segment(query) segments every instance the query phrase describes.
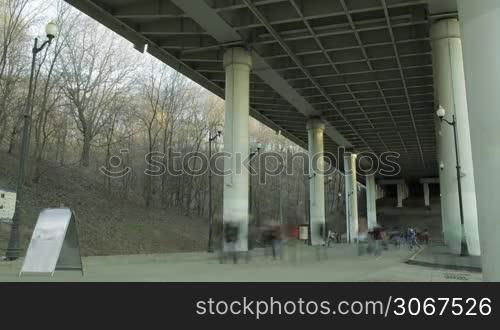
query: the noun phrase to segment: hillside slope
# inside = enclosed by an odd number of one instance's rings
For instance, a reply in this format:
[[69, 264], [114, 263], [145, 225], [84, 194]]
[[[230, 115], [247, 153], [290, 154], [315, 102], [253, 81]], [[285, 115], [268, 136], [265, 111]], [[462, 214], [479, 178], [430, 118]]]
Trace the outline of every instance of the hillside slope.
[[[22, 247], [26, 249], [39, 212], [43, 209], [64, 206], [73, 209], [77, 215], [80, 243], [84, 255], [105, 255], [200, 251], [206, 248], [208, 228], [207, 220], [186, 217], [173, 210], [147, 209], [138, 201], [120, 199], [118, 194], [108, 193], [97, 181], [102, 179], [87, 174], [78, 167], [61, 167], [47, 163], [46, 173], [40, 183], [27, 188], [27, 205], [23, 206], [22, 219]], [[18, 159], [0, 150], [0, 188], [11, 190], [15, 190]], [[0, 223], [0, 255], [4, 255], [8, 240], [10, 225]]]

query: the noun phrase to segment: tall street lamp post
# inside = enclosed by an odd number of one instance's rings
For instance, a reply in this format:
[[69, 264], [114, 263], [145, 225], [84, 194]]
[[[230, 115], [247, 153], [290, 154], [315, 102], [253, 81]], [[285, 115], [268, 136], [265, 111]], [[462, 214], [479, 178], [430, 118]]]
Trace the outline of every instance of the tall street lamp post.
[[309, 234], [308, 244], [310, 245], [312, 244], [311, 235], [311, 229], [312, 231], [311, 225], [310, 210], [311, 204], [310, 206], [311, 201], [310, 194], [310, 181], [316, 176], [316, 172], [311, 175], [306, 175], [304, 180], [305, 184], [305, 197], [306, 203], [305, 207], [306, 217], [306, 222], [308, 226]]
[[214, 251], [213, 244], [213, 223], [212, 200], [212, 177], [213, 175], [211, 166], [212, 156], [212, 142], [221, 137], [222, 133], [223, 132], [218, 130], [216, 134], [212, 136], [210, 132], [209, 139], [209, 227], [208, 248], [208, 252], [211, 253]]
[[[249, 208], [250, 218], [253, 224], [254, 222], [253, 201], [253, 193], [252, 176], [250, 173], [249, 184]], [[262, 144], [258, 143], [256, 147], [256, 151], [250, 153], [249, 157], [249, 161], [250, 165], [253, 158], [259, 154], [262, 148]]]
[[347, 193], [346, 200], [346, 206], [347, 220], [346, 231], [347, 235], [347, 239], [348, 243], [352, 243], [351, 236], [351, 221], [352, 223], [351, 214], [351, 197], [353, 194], [353, 192], [351, 191]]
[[469, 252], [465, 235], [464, 216], [463, 207], [462, 191], [461, 182], [461, 170], [458, 141], [456, 116], [454, 115], [452, 116], [452, 120], [451, 122], [445, 119], [446, 114], [446, 110], [440, 105], [436, 113], [441, 122], [444, 122], [453, 127], [455, 148], [456, 161], [457, 183], [458, 187], [459, 205], [460, 216], [461, 228], [461, 247], [460, 256], [469, 256]]
[[52, 22], [47, 24], [45, 31], [48, 39], [40, 46], [38, 46], [38, 38], [34, 38], [34, 46], [32, 50], [32, 60], [30, 76], [28, 93], [24, 116], [24, 120], [22, 140], [19, 166], [18, 170], [16, 202], [15, 211], [13, 217], [6, 257], [7, 260], [15, 260], [19, 258], [20, 254], [20, 233], [19, 229], [20, 225], [20, 212], [24, 198], [24, 184], [26, 168], [26, 163], [28, 159], [27, 153], [29, 144], [29, 132], [30, 128], [33, 103], [33, 85], [37, 54], [43, 50], [46, 46], [50, 46], [53, 39], [57, 36], [58, 28], [56, 24]]

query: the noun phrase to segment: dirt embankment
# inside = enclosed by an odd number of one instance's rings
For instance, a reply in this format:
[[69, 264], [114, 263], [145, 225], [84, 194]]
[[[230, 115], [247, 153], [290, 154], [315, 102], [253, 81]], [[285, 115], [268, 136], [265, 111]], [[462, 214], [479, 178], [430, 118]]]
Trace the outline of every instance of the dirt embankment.
[[[27, 187], [26, 201], [22, 208], [21, 219], [22, 246], [26, 249], [39, 212], [43, 209], [64, 206], [73, 209], [77, 215], [80, 243], [84, 255], [141, 254], [205, 250], [208, 228], [207, 220], [187, 217], [174, 210], [164, 210], [157, 208], [148, 209], [143, 206], [141, 197], [134, 200], [133, 195], [125, 200], [116, 192], [108, 193], [98, 181], [103, 179], [87, 173], [78, 167], [64, 167], [48, 164], [41, 183]], [[13, 156], [0, 151], [0, 188], [11, 190], [15, 190], [18, 160]], [[0, 224], [0, 254], [4, 254], [8, 240], [10, 225]]]

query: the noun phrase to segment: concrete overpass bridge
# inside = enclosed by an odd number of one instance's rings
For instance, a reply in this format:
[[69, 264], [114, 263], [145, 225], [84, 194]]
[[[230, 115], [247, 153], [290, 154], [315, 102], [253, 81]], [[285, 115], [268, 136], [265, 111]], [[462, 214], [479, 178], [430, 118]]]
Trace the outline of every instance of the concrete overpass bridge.
[[[65, 0], [130, 41], [141, 51], [147, 44], [149, 53], [226, 100], [225, 152], [249, 154], [248, 122], [249, 114], [313, 153], [328, 151], [336, 154], [340, 146], [354, 151], [336, 164], [348, 174], [346, 189], [349, 214], [346, 220], [352, 233], [357, 233], [356, 194], [356, 154], [398, 152], [401, 171], [396, 180], [379, 175], [366, 177], [369, 226], [376, 225], [377, 184], [398, 184], [398, 201], [407, 195], [406, 181], [418, 179], [426, 187], [440, 177], [445, 242], [458, 254], [463, 232], [471, 254], [482, 254], [485, 278], [500, 280], [500, 229], [498, 200], [494, 201], [491, 184], [500, 184], [498, 174], [490, 175], [500, 161], [497, 128], [500, 116], [496, 109], [500, 100], [492, 86], [500, 86], [500, 65], [491, 65], [499, 57], [500, 43], [495, 36], [500, 30], [500, 1], [434, 0]], [[244, 232], [248, 222], [248, 172], [225, 177], [224, 194], [224, 221], [237, 221]], [[324, 177], [317, 175], [310, 178], [310, 214], [312, 244], [323, 243], [317, 225], [324, 223]], [[439, 121], [435, 113], [439, 104], [447, 110], [449, 120], [455, 115], [459, 141], [464, 213], [464, 230], [460, 220], [453, 128]], [[246, 239], [239, 239], [236, 249], [247, 250]], [[226, 160], [225, 168], [234, 168], [234, 160]]]

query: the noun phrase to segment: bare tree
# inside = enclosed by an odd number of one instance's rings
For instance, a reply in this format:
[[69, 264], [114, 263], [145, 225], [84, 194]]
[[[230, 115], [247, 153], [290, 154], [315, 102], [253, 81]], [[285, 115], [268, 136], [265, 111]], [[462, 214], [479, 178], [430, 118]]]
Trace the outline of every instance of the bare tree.
[[63, 90], [68, 100], [70, 110], [82, 137], [81, 166], [89, 167], [92, 140], [100, 133], [109, 115], [109, 109], [119, 96], [127, 91], [130, 76], [134, 69], [133, 65], [128, 65], [133, 59], [131, 55], [123, 52], [124, 42], [119, 40], [110, 33], [88, 18], [80, 16], [76, 18], [78, 27], [72, 30], [66, 40], [66, 46], [63, 52], [62, 63]]
[[[166, 101], [163, 118], [163, 154], [167, 156], [164, 159], [164, 166], [172, 166], [172, 152], [174, 133], [179, 119], [187, 108], [191, 100], [193, 85], [189, 80], [182, 76], [177, 72], [172, 72], [168, 75], [164, 90]], [[169, 179], [169, 174], [167, 170], [162, 177], [161, 188], [162, 203], [164, 206], [168, 205], [169, 195], [167, 187]]]
[[33, 22], [33, 16], [28, 9], [29, 0], [0, 0], [0, 147], [5, 137], [10, 120], [12, 123], [10, 145], [12, 147], [18, 132], [19, 120], [17, 111], [21, 109], [24, 95], [23, 90], [23, 75], [29, 59], [26, 52], [28, 43], [27, 30], [28, 26]]
[[[163, 118], [168, 115], [167, 111], [168, 97], [165, 84], [170, 73], [168, 69], [160, 66], [154, 61], [150, 61], [148, 70], [145, 74], [142, 85], [142, 94], [145, 101], [141, 105], [142, 109], [138, 111], [138, 117], [145, 129], [147, 148], [147, 169], [152, 172], [152, 160], [151, 155], [155, 150], [160, 135], [163, 130], [167, 119]], [[153, 191], [152, 182], [152, 176], [146, 174], [144, 180], [144, 194], [146, 206], [151, 206]]]

